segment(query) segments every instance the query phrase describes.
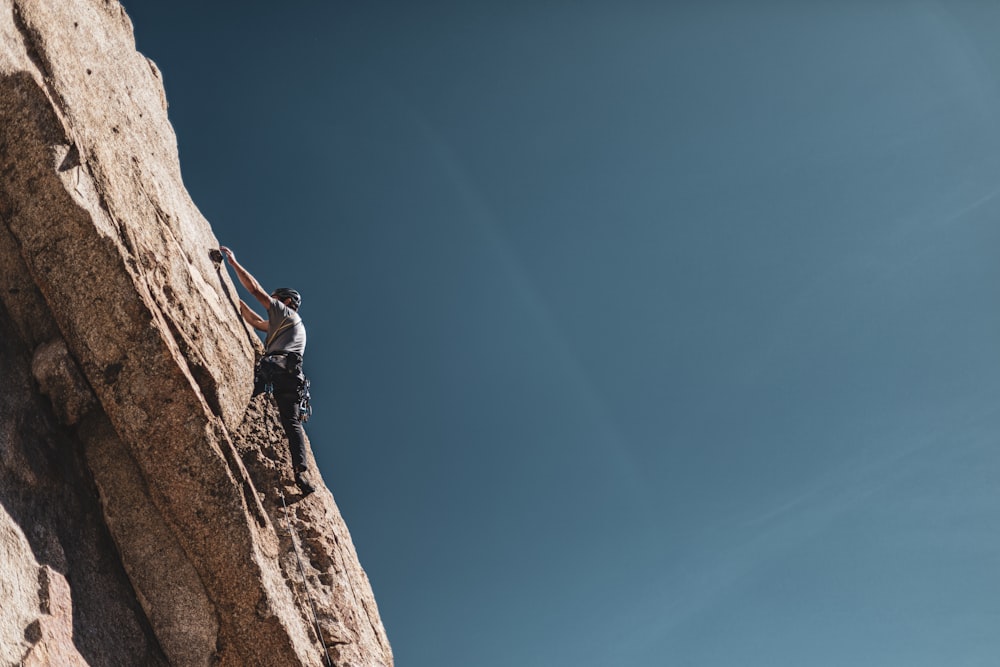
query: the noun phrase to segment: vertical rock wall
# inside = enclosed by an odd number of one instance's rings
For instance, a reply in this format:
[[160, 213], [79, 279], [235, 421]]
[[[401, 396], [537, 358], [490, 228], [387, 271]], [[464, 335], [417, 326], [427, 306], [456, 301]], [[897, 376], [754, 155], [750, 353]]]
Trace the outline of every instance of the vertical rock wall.
[[[329, 654], [337, 665], [392, 665], [391, 651], [368, 583], [332, 497], [325, 487], [285, 511], [277, 492], [292, 478], [284, 438], [266, 398], [249, 399], [255, 344], [233, 310], [231, 285], [206, 256], [218, 242], [184, 190], [158, 70], [135, 49], [129, 20], [116, 0], [0, 0], [0, 371], [8, 386], [0, 397], [0, 554], [0, 594], [17, 602], [0, 606], [0, 664], [65, 665], [321, 665]], [[306, 577], [303, 581], [291, 539], [299, 535]]]

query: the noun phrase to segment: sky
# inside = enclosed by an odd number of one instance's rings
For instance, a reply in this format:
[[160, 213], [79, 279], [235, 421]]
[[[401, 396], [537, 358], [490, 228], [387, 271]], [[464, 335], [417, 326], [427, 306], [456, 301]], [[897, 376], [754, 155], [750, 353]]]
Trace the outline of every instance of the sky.
[[1000, 5], [976, 0], [818, 3], [551, 0], [470, 2], [125, 0], [139, 47], [163, 72], [186, 187], [220, 239], [268, 289], [287, 285], [302, 291], [315, 414], [306, 427], [316, 458], [349, 526], [400, 667], [994, 667], [1000, 651], [1000, 225]]

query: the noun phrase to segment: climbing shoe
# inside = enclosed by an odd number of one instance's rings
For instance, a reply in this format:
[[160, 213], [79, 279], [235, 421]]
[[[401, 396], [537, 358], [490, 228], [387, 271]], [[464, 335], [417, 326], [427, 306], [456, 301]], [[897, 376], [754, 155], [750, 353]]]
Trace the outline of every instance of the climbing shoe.
[[295, 481], [303, 497], [307, 496], [313, 493], [315, 489], [304, 476], [302, 472], [297, 472], [295, 476]]

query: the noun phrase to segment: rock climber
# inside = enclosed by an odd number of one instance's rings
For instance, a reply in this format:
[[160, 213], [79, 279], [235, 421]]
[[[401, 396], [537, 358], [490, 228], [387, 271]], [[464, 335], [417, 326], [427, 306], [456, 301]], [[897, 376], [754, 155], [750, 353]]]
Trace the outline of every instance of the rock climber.
[[281, 423], [287, 437], [296, 483], [303, 497], [315, 491], [313, 485], [306, 479], [305, 442], [301, 408], [307, 392], [306, 380], [302, 370], [302, 364], [306, 343], [306, 331], [298, 310], [301, 304], [301, 295], [291, 288], [279, 288], [269, 294], [251, 274], [238, 263], [233, 252], [223, 245], [219, 250], [234, 270], [239, 281], [266, 310], [269, 318], [263, 319], [240, 298], [240, 314], [253, 328], [266, 332], [264, 353], [255, 370], [253, 397], [268, 390], [272, 393], [277, 403]]

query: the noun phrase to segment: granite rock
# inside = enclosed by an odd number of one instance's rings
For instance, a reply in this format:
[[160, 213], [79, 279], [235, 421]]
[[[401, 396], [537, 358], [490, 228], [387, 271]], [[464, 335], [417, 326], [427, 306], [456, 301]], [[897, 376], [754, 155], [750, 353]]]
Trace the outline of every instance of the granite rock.
[[322, 665], [328, 653], [336, 666], [390, 666], [393, 658], [371, 589], [332, 496], [309, 455], [310, 474], [318, 492], [286, 508], [292, 469], [274, 407], [263, 397], [249, 398], [253, 363], [261, 345], [235, 313], [232, 282], [207, 256], [219, 244], [183, 186], [161, 75], [153, 63], [136, 51], [130, 21], [117, 0], [0, 0], [0, 372], [8, 384], [0, 396], [0, 589], [0, 665]]

